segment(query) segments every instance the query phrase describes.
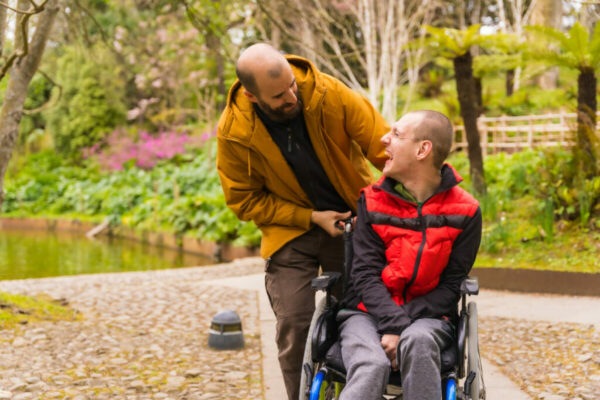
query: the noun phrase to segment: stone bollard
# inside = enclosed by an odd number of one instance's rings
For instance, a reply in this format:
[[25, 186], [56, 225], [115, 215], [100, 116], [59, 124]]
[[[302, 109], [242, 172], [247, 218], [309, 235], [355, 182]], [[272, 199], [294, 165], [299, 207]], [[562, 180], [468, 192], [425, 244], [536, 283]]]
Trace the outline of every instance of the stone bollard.
[[218, 312], [213, 318], [211, 324], [209, 332], [208, 345], [213, 348], [221, 350], [244, 348], [244, 343], [241, 320], [239, 316], [233, 311], [227, 310]]

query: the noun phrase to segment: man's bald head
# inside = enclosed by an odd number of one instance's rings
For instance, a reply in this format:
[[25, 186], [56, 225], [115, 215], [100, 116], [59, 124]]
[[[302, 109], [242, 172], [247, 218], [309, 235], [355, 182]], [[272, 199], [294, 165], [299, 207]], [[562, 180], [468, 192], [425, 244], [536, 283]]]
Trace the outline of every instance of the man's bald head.
[[246, 90], [256, 96], [259, 96], [259, 86], [257, 82], [264, 74], [270, 78], [278, 78], [287, 64], [285, 57], [281, 53], [271, 46], [265, 43], [259, 43], [249, 47], [241, 54], [236, 63], [236, 75]]

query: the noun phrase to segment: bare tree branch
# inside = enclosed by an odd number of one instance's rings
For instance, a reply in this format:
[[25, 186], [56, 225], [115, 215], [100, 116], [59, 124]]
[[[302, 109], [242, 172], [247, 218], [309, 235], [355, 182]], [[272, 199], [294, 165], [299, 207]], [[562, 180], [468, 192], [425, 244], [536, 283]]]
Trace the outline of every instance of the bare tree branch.
[[3, 78], [14, 63], [15, 60], [17, 59], [18, 55], [16, 52], [13, 52], [8, 58], [6, 62], [2, 66], [2, 68], [0, 68], [0, 80], [4, 79]]
[[[16, 12], [21, 12], [21, 16], [18, 24], [15, 28], [16, 38], [15, 43], [21, 46], [16, 46], [17, 48], [8, 56], [6, 61], [0, 70], [0, 81], [4, 78], [9, 69], [17, 62], [26, 57], [29, 52], [29, 45], [27, 32], [28, 30], [28, 21], [31, 16], [42, 12], [48, 0], [44, 0], [39, 6], [31, 0], [32, 6], [27, 12], [22, 12], [22, 10], [12, 10]], [[0, 6], [6, 7], [5, 3], [0, 3]], [[18, 5], [22, 4], [20, 1]]]
[[62, 96], [63, 91], [63, 87], [55, 81], [48, 75], [44, 72], [38, 68], [37, 72], [44, 76], [48, 81], [58, 88], [58, 95], [54, 98], [50, 98], [46, 103], [41, 106], [31, 110], [23, 109], [23, 114], [28, 115], [33, 115], [52, 108], [56, 106], [60, 100]]
[[108, 43], [108, 39], [104, 30], [102, 27], [95, 18], [92, 13], [77, 0], [73, 0], [76, 6], [80, 9], [87, 15], [99, 31], [102, 38], [103, 42]]
[[[366, 96], [388, 121], [395, 119], [397, 103], [397, 87], [408, 80], [412, 86], [416, 85], [419, 70], [422, 64], [423, 53], [407, 49], [408, 42], [425, 34], [420, 28], [426, 19], [430, 19], [439, 4], [438, 0], [359, 0], [340, 2], [329, 0], [309, 0], [309, 6], [291, 13], [278, 12], [277, 4], [282, 4], [284, 0], [257, 0], [258, 7], [289, 41], [301, 49], [309, 50], [320, 67], [334, 76], [356, 91]], [[304, 36], [301, 31], [306, 26], [297, 24], [298, 19], [305, 22], [326, 51], [318, 50], [313, 42], [302, 40]]]
[[[304, 42], [297, 36], [292, 33], [288, 27], [287, 27], [267, 9], [264, 0], [258, 0], [257, 3], [262, 11], [272, 23], [276, 25], [285, 36], [291, 41], [300, 47], [309, 51], [316, 56], [316, 61], [325, 67], [327, 71], [353, 89], [359, 90], [364, 93], [364, 91], [353, 73], [349, 77], [346, 73], [341, 73], [338, 68], [334, 65], [331, 59], [325, 56], [314, 47], [309, 44]], [[335, 46], [338, 44], [337, 39], [331, 33], [330, 28], [325, 29], [323, 25], [323, 18], [328, 19], [327, 15], [314, 13], [314, 8], [306, 7], [313, 10], [311, 14], [305, 16], [304, 21], [311, 21], [311, 27], [315, 30], [317, 34], [322, 36], [329, 46]], [[345, 60], [345, 57], [338, 45], [337, 48], [332, 48], [338, 61]], [[295, 9], [296, 15], [302, 15], [300, 9]], [[348, 72], [346, 68], [344, 72]]]
[[3, 2], [0, 2], [0, 7], [2, 7], [9, 10], [19, 14], [23, 14], [32, 15], [36, 14], [40, 11], [36, 11], [36, 7], [34, 7], [28, 10], [22, 10], [16, 9], [7, 4]]

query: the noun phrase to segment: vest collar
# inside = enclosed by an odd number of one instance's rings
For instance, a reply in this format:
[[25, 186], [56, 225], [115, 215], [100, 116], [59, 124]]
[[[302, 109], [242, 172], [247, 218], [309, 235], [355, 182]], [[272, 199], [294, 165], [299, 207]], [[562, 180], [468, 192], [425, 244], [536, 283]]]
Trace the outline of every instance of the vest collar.
[[[438, 194], [449, 190], [458, 185], [463, 179], [453, 167], [449, 164], [445, 163], [442, 167], [440, 172], [442, 177], [440, 186], [436, 190], [428, 199], [422, 203], [425, 203]], [[400, 196], [394, 188], [398, 182], [394, 179], [383, 175], [372, 187], [377, 190], [382, 190], [389, 194], [408, 202], [415, 204], [417, 204]]]

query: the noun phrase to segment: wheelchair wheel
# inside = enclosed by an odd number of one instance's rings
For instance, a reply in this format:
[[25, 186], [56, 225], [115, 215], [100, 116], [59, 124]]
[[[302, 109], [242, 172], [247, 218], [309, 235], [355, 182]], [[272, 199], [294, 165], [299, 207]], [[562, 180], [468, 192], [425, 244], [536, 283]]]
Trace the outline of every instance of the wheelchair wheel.
[[312, 382], [309, 400], [337, 400], [343, 388], [343, 384], [330, 380], [326, 370], [320, 370], [315, 376]]
[[[318, 319], [324, 312], [326, 305], [326, 298], [322, 298], [317, 305], [311, 321], [306, 342], [302, 364], [302, 369], [300, 387], [300, 400], [308, 400], [310, 395], [309, 391], [312, 384], [313, 378], [317, 373], [315, 364], [312, 359], [312, 350], [311, 339]], [[305, 367], [309, 365], [309, 368]]]
[[466, 385], [470, 387], [466, 390], [469, 394], [468, 399], [473, 400], [485, 399], [485, 389], [483, 385], [483, 380], [481, 362], [478, 341], [478, 322], [477, 305], [473, 302], [468, 303], [468, 313], [469, 317], [468, 322], [468, 344], [467, 367], [467, 381]]

